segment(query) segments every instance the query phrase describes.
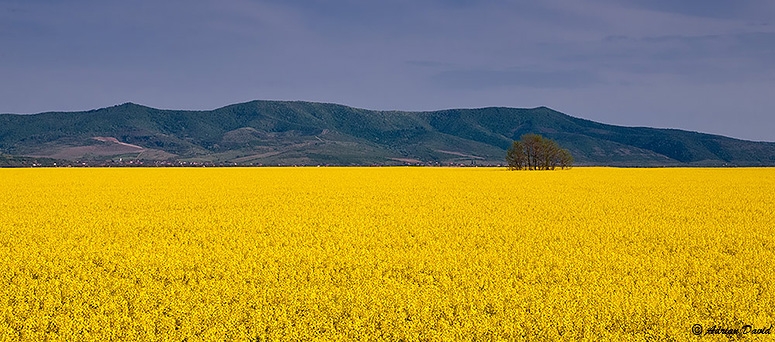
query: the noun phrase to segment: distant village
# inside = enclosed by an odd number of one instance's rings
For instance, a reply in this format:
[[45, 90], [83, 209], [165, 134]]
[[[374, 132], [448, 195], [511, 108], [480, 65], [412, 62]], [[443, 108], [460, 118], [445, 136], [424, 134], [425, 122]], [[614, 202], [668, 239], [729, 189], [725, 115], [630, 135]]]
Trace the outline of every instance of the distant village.
[[[285, 166], [289, 167], [300, 166], [355, 166], [353, 165], [325, 164], [275, 164], [253, 163], [215, 162], [190, 161], [174, 160], [158, 160], [124, 159], [123, 158], [106, 160], [68, 160], [14, 156], [2, 155], [0, 158], [0, 167], [12, 168], [17, 167], [25, 168], [34, 167], [270, 167]], [[442, 163], [436, 162], [406, 161], [401, 162], [392, 160], [384, 164], [358, 165], [359, 166], [371, 166], [375, 167], [384, 166], [435, 166], [456, 167], [505, 166], [499, 164], [495, 165], [479, 163], [475, 161], [465, 162], [454, 162]]]

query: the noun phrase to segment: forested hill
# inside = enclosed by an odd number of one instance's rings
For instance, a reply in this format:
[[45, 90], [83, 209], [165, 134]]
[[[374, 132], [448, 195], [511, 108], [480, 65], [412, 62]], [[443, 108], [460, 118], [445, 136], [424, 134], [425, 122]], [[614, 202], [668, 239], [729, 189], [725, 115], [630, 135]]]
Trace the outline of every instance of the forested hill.
[[577, 118], [543, 107], [528, 109], [495, 107], [476, 109], [456, 109], [425, 112], [375, 111], [322, 103], [273, 101], [252, 101], [208, 111], [160, 110], [131, 103], [83, 112], [53, 112], [29, 115], [0, 114], [0, 164], [24, 165], [34, 160], [78, 162], [93, 165], [109, 162], [170, 163], [209, 163], [223, 165], [368, 165], [440, 164], [487, 165], [503, 164], [506, 149], [524, 133], [538, 133], [554, 140], [570, 151], [579, 165], [644, 166], [746, 166], [775, 165], [775, 143], [746, 141], [720, 136], [679, 130], [614, 126]]

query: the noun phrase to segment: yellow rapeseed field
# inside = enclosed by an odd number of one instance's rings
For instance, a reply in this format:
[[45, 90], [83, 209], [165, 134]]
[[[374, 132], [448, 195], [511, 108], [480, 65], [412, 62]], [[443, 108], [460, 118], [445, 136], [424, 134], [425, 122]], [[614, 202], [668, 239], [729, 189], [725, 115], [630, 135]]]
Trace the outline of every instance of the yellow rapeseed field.
[[700, 323], [703, 334], [715, 328], [765, 328], [775, 323], [775, 169], [642, 169], [576, 168], [564, 171], [507, 171], [502, 168], [394, 168], [2, 169], [0, 175], [0, 340], [163, 340], [168, 341], [421, 340], [708, 340], [714, 337], [693, 335], [692, 326]]

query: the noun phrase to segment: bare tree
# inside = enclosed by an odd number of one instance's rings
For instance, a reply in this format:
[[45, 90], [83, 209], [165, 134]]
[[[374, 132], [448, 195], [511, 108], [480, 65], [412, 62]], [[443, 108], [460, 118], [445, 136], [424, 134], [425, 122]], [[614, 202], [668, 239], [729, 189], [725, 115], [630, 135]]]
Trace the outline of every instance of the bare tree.
[[506, 159], [510, 170], [553, 170], [558, 166], [563, 169], [571, 167], [573, 159], [569, 151], [561, 148], [556, 142], [536, 134], [527, 134], [522, 136], [520, 141], [514, 141], [507, 153]]
[[506, 159], [510, 170], [521, 170], [525, 167], [526, 163], [526, 159], [525, 150], [523, 144], [519, 141], [514, 141], [511, 147], [507, 152]]
[[558, 163], [561, 168], [562, 169], [571, 168], [574, 160], [573, 157], [569, 151], [565, 149], [559, 149]]

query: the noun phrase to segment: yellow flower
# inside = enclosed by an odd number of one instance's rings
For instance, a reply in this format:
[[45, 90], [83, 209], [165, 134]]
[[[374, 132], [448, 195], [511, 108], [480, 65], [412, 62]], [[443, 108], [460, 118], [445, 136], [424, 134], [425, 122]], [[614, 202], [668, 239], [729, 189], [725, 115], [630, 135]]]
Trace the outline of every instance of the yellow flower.
[[684, 340], [694, 337], [691, 326], [740, 328], [747, 323], [758, 329], [775, 323], [775, 195], [775, 170], [764, 168], [736, 169], [647, 169], [577, 168], [560, 172], [511, 172], [496, 168], [398, 168], [0, 169], [0, 340], [395, 340]]

